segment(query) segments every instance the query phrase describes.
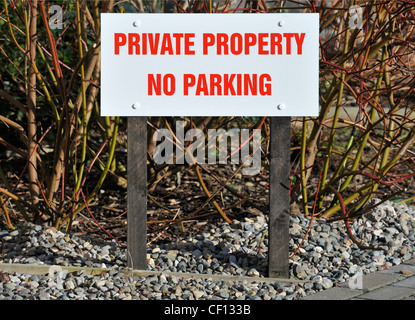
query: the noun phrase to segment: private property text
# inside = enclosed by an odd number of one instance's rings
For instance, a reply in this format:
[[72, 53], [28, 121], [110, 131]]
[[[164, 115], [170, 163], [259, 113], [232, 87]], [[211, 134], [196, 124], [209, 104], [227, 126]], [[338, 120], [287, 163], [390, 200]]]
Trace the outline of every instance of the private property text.
[[[303, 45], [306, 33], [203, 33], [201, 39], [202, 43], [200, 47], [202, 56], [257, 55], [261, 56], [268, 55], [303, 55]], [[254, 73], [248, 74], [190, 74], [185, 72], [182, 77], [183, 90], [182, 95], [209, 96], [268, 96], [272, 95], [271, 76], [266, 73], [258, 74]], [[133, 55], [137, 56], [156, 55], [162, 56], [171, 55], [183, 55], [192, 56], [197, 54], [195, 43], [196, 33], [114, 33], [114, 55]], [[149, 96], [153, 95], [158, 96], [164, 95], [169, 96], [176, 94], [176, 75], [169, 73], [165, 74], [147, 74], [148, 88], [147, 92]]]

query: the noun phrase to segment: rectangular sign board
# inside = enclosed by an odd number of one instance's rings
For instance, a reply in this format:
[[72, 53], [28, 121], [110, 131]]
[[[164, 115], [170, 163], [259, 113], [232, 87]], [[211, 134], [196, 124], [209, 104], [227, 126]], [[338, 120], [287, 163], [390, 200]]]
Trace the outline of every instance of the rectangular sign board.
[[130, 14], [102, 13], [101, 21], [101, 116], [317, 116], [319, 108], [319, 15], [312, 13], [266, 14]]

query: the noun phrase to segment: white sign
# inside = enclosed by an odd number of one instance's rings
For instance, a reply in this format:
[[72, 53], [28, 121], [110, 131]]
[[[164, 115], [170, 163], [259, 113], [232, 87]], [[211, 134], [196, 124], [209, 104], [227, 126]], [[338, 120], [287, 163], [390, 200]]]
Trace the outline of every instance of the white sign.
[[102, 13], [101, 18], [102, 59], [101, 90], [101, 116], [317, 116], [319, 108], [319, 15], [314, 13], [268, 14], [128, 14]]

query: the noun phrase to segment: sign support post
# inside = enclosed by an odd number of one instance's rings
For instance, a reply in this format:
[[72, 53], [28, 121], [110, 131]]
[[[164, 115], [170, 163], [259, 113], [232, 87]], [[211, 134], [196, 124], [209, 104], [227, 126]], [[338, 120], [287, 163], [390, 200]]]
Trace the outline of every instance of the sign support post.
[[291, 117], [271, 117], [270, 130], [270, 155], [269, 196], [268, 253], [268, 276], [274, 278], [289, 278], [289, 225], [290, 205], [289, 201], [290, 183], [290, 149]]
[[138, 270], [147, 270], [147, 264], [146, 256], [147, 246], [147, 117], [128, 117], [127, 130], [128, 156], [127, 154], [127, 200], [127, 255], [128, 267]]

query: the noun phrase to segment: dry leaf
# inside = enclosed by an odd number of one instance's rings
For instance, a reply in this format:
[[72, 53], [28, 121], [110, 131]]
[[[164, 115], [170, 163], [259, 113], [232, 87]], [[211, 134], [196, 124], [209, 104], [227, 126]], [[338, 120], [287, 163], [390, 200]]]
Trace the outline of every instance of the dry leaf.
[[410, 270], [401, 270], [400, 272], [401, 274], [410, 275], [414, 273]]

